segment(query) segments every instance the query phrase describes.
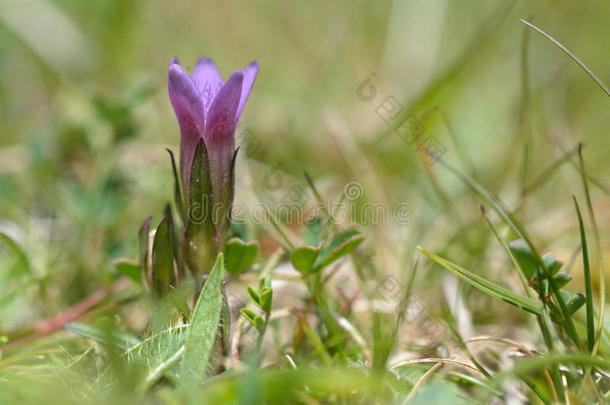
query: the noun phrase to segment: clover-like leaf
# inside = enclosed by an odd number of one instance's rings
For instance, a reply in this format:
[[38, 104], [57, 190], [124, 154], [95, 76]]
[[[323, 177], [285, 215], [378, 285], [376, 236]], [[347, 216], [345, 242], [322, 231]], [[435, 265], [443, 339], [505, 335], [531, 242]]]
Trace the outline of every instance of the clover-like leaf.
[[255, 242], [244, 243], [240, 238], [233, 238], [228, 241], [225, 250], [225, 256], [226, 260], [225, 263], [227, 271], [232, 274], [240, 274], [249, 268], [254, 262], [258, 253], [258, 244]]
[[584, 295], [580, 293], [578, 293], [574, 295], [568, 300], [567, 300], [566, 304], [569, 314], [572, 315], [578, 311], [585, 303], [586, 299]]
[[319, 254], [319, 249], [312, 246], [306, 246], [308, 245], [297, 248], [293, 251], [290, 256], [291, 262], [295, 268], [303, 274], [307, 274], [311, 272], [314, 264]]
[[556, 258], [552, 253], [547, 253], [542, 256], [542, 259], [545, 265], [549, 271], [552, 275], [556, 274], [560, 269], [562, 267], [563, 263]]
[[568, 282], [572, 280], [573, 276], [565, 272], [561, 271], [562, 272], [557, 272], [553, 277], [557, 285], [557, 288], [561, 288], [567, 284]]
[[527, 243], [522, 239], [517, 239], [509, 242], [509, 247], [511, 251], [515, 257], [521, 268], [526, 277], [530, 279], [534, 276], [537, 266], [537, 262], [534, 254]]

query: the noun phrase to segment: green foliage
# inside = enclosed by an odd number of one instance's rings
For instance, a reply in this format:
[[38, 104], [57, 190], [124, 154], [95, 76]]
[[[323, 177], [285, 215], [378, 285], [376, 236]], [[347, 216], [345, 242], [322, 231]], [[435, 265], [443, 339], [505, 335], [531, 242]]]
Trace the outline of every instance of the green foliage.
[[216, 228], [213, 222], [213, 205], [209, 172], [208, 154], [202, 138], [198, 143], [195, 152], [191, 172], [186, 213], [188, 221], [186, 225], [187, 259], [192, 272], [199, 275], [209, 272], [216, 256]]
[[175, 276], [173, 254], [171, 246], [170, 232], [169, 217], [165, 217], [158, 226], [156, 231], [152, 248], [152, 290], [159, 296], [164, 296], [169, 292], [170, 286], [175, 285], [176, 281]]
[[225, 263], [228, 272], [232, 274], [239, 274], [245, 271], [255, 262], [258, 251], [258, 244], [255, 242], [244, 243], [240, 238], [232, 238], [227, 243], [225, 250], [225, 256], [226, 258]]
[[223, 303], [221, 288], [224, 272], [224, 264], [223, 255], [220, 253], [197, 300], [186, 333], [180, 371], [180, 387], [185, 390], [202, 383], [206, 374], [213, 347], [216, 340]]
[[121, 349], [126, 349], [135, 344], [138, 344], [140, 341], [138, 337], [117, 328], [113, 325], [107, 322], [99, 326], [76, 322], [63, 324], [66, 330], [98, 342], [104, 345], [112, 346]]
[[342, 257], [351, 253], [363, 242], [364, 237], [358, 230], [350, 230], [340, 234], [336, 237], [326, 246], [322, 247], [312, 267], [312, 271], [318, 271], [325, 267], [326, 267]]
[[290, 258], [293, 265], [296, 269], [304, 274], [307, 274], [313, 271], [314, 264], [319, 254], [319, 249], [312, 246], [306, 246], [308, 245], [299, 247], [292, 252]]
[[[549, 9], [547, 2], [373, 2], [278, 3], [272, 2], [189, 2], [176, 7], [160, 0], [56, 1], [0, 2], [0, 338], [0, 404], [269, 404], [568, 403], [602, 404], [609, 400], [610, 335], [606, 313], [607, 236], [608, 156], [607, 40], [610, 34], [607, 3], [588, 7], [573, 1]], [[235, 223], [226, 224], [230, 194], [223, 195], [220, 223], [212, 221], [208, 152], [201, 141], [188, 182], [171, 150], [178, 151], [179, 131], [167, 100], [165, 75], [171, 54], [191, 69], [201, 54], [215, 58], [222, 72], [258, 57], [261, 71], [235, 134], [237, 146], [248, 153], [235, 154], [229, 180], [235, 183]], [[287, 202], [297, 207], [298, 217], [276, 215], [275, 208]], [[431, 319], [452, 331], [436, 339], [429, 326]], [[476, 211], [478, 202], [489, 208], [484, 224]]]
[[120, 259], [114, 261], [113, 264], [116, 270], [123, 275], [127, 276], [131, 279], [136, 283], [141, 285], [142, 281], [140, 265], [138, 263], [134, 262], [129, 259]]
[[539, 315], [541, 315], [542, 308], [540, 304], [530, 298], [519, 295], [508, 289], [492, 282], [438, 256], [425, 250], [421, 247], [417, 248], [432, 260], [454, 274], [458, 277], [487, 294], [493, 297], [508, 303], [526, 311]]

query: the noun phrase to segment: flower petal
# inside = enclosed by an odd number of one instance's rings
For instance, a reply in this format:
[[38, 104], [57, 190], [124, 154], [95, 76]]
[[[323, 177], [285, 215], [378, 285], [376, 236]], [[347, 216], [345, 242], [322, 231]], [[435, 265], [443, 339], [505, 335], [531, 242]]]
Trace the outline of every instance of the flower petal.
[[180, 162], [184, 185], [188, 180], [189, 174], [194, 152], [198, 141], [203, 135], [205, 127], [204, 110], [201, 98], [198, 90], [190, 75], [173, 59], [168, 72], [168, 89], [170, 100], [179, 123], [181, 134], [181, 153]]
[[228, 183], [232, 157], [234, 152], [234, 132], [236, 124], [235, 116], [239, 103], [242, 89], [243, 77], [243, 72], [239, 71], [233, 74], [218, 93], [209, 110], [208, 118], [206, 125], [204, 138], [209, 155], [210, 169], [210, 177], [212, 185], [213, 200], [215, 203], [223, 201], [223, 196]]
[[216, 66], [212, 60], [208, 58], [202, 57], [197, 62], [193, 71], [193, 80], [195, 81], [196, 85], [200, 92], [206, 113], [207, 113], [215, 97], [222, 87], [223, 83], [222, 78]]
[[208, 119], [206, 123], [205, 138], [206, 140], [219, 137], [231, 137], [233, 131], [236, 125], [235, 116], [240, 100], [244, 75], [243, 71], [236, 71], [224, 85], [218, 93], [209, 109]]
[[244, 76], [241, 95], [239, 105], [236, 112], [235, 121], [238, 121], [252, 88], [256, 78], [259, 68], [258, 61], [253, 61], [247, 66], [243, 69]]

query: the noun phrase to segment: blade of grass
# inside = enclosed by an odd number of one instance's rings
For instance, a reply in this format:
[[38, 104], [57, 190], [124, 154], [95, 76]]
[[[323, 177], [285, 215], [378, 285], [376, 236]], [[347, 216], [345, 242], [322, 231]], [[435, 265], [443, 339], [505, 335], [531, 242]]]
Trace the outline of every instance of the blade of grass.
[[589, 217], [593, 229], [596, 248], [596, 253], [599, 283], [599, 295], [598, 326], [594, 346], [592, 351], [592, 355], [595, 355], [601, 338], [604, 326], [605, 293], [605, 274], [603, 270], [602, 249], [601, 249], [599, 229], [595, 217], [591, 201], [590, 193], [587, 178], [587, 173], [585, 168], [582, 150], [582, 142], [578, 148], [580, 167], [581, 168], [580, 173], [583, 184]]
[[277, 220], [274, 215], [265, 204], [265, 214], [271, 223], [273, 227], [280, 236], [283, 239], [287, 246], [286, 251], [291, 251], [295, 249], [295, 247], [291, 240], [281, 228]]
[[184, 346], [181, 346], [179, 350], [175, 352], [172, 356], [165, 361], [160, 364], [147, 375], [144, 381], [138, 388], [138, 392], [143, 393], [147, 392], [159, 379], [159, 378], [181, 358], [184, 352]]
[[574, 203], [578, 218], [581, 242], [582, 250], [583, 264], [585, 288], [586, 308], [587, 343], [588, 349], [592, 354], [595, 342], [595, 328], [594, 324], [593, 301], [592, 291], [591, 276], [586, 237], [581, 213], [577, 199], [573, 196]]
[[485, 293], [531, 313], [541, 315], [542, 309], [541, 305], [536, 301], [518, 294], [506, 288], [491, 282], [482, 277], [475, 274], [439, 256], [427, 251], [420, 246], [416, 248], [432, 260], [471, 285]]
[[437, 363], [433, 366], [422, 375], [415, 384], [407, 396], [402, 403], [402, 405], [408, 404], [410, 400], [414, 398], [416, 394], [419, 389], [423, 384], [428, 377], [429, 377], [444, 364], [441, 363]]
[[[516, 235], [525, 241], [535, 256], [536, 262], [540, 265], [548, 279], [551, 290], [561, 308], [563, 315], [566, 320], [568, 333], [579, 349], [582, 346], [577, 334], [563, 297], [558, 290], [557, 286], [546, 265], [525, 231], [499, 203], [499, 201], [494, 198], [482, 187], [478, 183], [454, 168], [445, 160], [436, 154], [437, 161], [465, 184], [476, 194], [490, 205]], [[545, 344], [551, 353], [554, 349], [554, 340], [551, 335], [551, 331], [548, 319], [548, 314], [545, 308], [546, 302], [539, 292], [540, 301], [542, 305], [541, 312], [538, 322]], [[560, 402], [564, 400], [560, 374], [557, 366], [553, 366], [551, 373], [555, 387], [554, 388], [558, 394]]]
[[[603, 192], [606, 196], [610, 196], [610, 188], [606, 185], [599, 179], [594, 176], [590, 173], [587, 172], [581, 173], [581, 169], [578, 164], [573, 161], [573, 159], [569, 159], [568, 163], [569, 162], [573, 168], [577, 170], [579, 173], [584, 174], [590, 184], [594, 186], [599, 190]], [[555, 137], [551, 137], [551, 139], [556, 146], [565, 154], [569, 152], [564, 147]]]
[[315, 198], [320, 205], [329, 222], [329, 223], [333, 224], [335, 228], [339, 228], [334, 218], [328, 209], [328, 208], [321, 195], [317, 189], [313, 181], [309, 175], [305, 170], [304, 175], [309, 186], [313, 193]]
[[466, 354], [474, 366], [477, 367], [486, 378], [490, 379], [492, 378], [491, 374], [487, 371], [477, 359], [469, 348], [466, 344], [457, 327], [455, 318], [453, 314], [446, 303], [443, 306], [443, 312], [445, 316], [445, 320], [450, 329], [457, 341], [458, 345], [462, 351]]
[[524, 187], [523, 194], [524, 195], [531, 193], [535, 189], [546, 183], [551, 177], [554, 172], [563, 164], [570, 161], [571, 156], [577, 152], [577, 148], [573, 148], [554, 161], [541, 172], [537, 177]]
[[525, 292], [529, 298], [533, 298], [530, 289], [528, 285], [527, 279], [521, 267], [511, 251], [507, 243], [503, 240], [498, 231], [489, 218], [485, 209], [482, 205], [480, 207], [482, 215], [485, 220], [494, 234], [496, 238], [502, 246], [506, 253], [509, 257], [513, 265], [516, 269], [520, 280], [523, 286]]
[[[560, 310], [565, 323], [565, 328], [573, 343], [578, 349], [582, 349], [582, 343], [576, 331], [571, 315], [568, 310], [563, 296], [560, 292], [556, 282], [542, 258], [525, 230], [501, 204], [499, 200], [493, 197], [481, 186], [469, 177], [453, 167], [445, 160], [432, 151], [428, 151], [437, 158], [437, 161], [462, 181], [484, 200], [488, 202], [517, 236], [523, 239], [527, 244], [531, 250], [537, 263], [542, 269], [545, 276], [548, 281], [552, 294], [559, 305]], [[548, 340], [547, 346], [552, 347], [552, 341]], [[541, 300], [542, 304], [545, 305], [545, 301]]]
[[610, 361], [599, 356], [593, 357], [588, 353], [574, 352], [563, 354], [550, 354], [539, 357], [530, 357], [517, 361], [513, 368], [496, 373], [495, 385], [499, 385], [504, 379], [528, 373], [537, 369], [551, 365], [576, 364], [583, 366], [591, 366], [598, 367], [603, 370], [610, 370]]
[[520, 19], [520, 21], [536, 31], [545, 37], [552, 42], [564, 52], [578, 64], [597, 84], [606, 94], [606, 95], [610, 97], [610, 89], [587, 67], [584, 63], [562, 44], [554, 38], [539, 28], [524, 19]]
[[15, 238], [11, 237], [9, 233], [4, 231], [0, 228], [0, 241], [4, 242], [10, 249], [14, 252], [17, 259], [21, 264], [25, 272], [31, 274], [32, 272], [28, 256], [24, 247], [19, 244]]
[[[480, 336], [473, 338], [469, 339], [464, 343], [471, 343], [483, 341], [493, 341], [503, 343], [512, 346], [516, 348], [525, 354], [533, 356], [535, 353], [527, 347], [522, 344], [507, 338], [499, 338], [488, 336]], [[558, 402], [558, 397], [557, 393], [555, 389], [555, 385], [550, 374], [548, 370], [544, 369], [544, 374], [547, 382], [552, 392], [555, 403]], [[539, 391], [537, 387], [530, 381], [529, 383], [523, 378], [524, 383], [533, 390], [545, 403], [551, 403], [546, 396]]]
[[451, 371], [447, 373], [450, 376], [455, 378], [457, 383], [464, 382], [475, 386], [480, 387], [488, 391], [492, 394], [500, 399], [504, 399], [504, 396], [501, 391], [496, 390], [492, 388], [486, 383], [473, 377], [467, 375], [459, 372]]
[[330, 356], [326, 349], [326, 348], [319, 335], [314, 331], [306, 320], [302, 318], [302, 324], [303, 330], [310, 340], [325, 366], [330, 367], [332, 366], [332, 361]]

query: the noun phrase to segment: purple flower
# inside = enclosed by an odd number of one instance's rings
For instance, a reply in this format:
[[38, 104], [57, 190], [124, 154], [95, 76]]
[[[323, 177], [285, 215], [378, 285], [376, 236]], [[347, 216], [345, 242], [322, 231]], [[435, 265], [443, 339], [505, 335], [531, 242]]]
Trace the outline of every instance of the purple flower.
[[209, 173], [213, 202], [217, 203], [221, 201], [229, 186], [232, 160], [235, 151], [234, 132], [239, 118], [253, 85], [258, 72], [258, 61], [253, 61], [243, 69], [235, 72], [224, 84], [216, 66], [212, 60], [207, 58], [200, 58], [195, 65], [192, 76], [180, 66], [178, 60], [174, 58], [171, 62], [168, 74], [168, 87], [170, 99], [180, 126], [181, 135], [180, 158], [180, 169], [185, 197], [188, 196], [191, 168], [196, 147], [200, 139], [204, 140], [209, 159]]

